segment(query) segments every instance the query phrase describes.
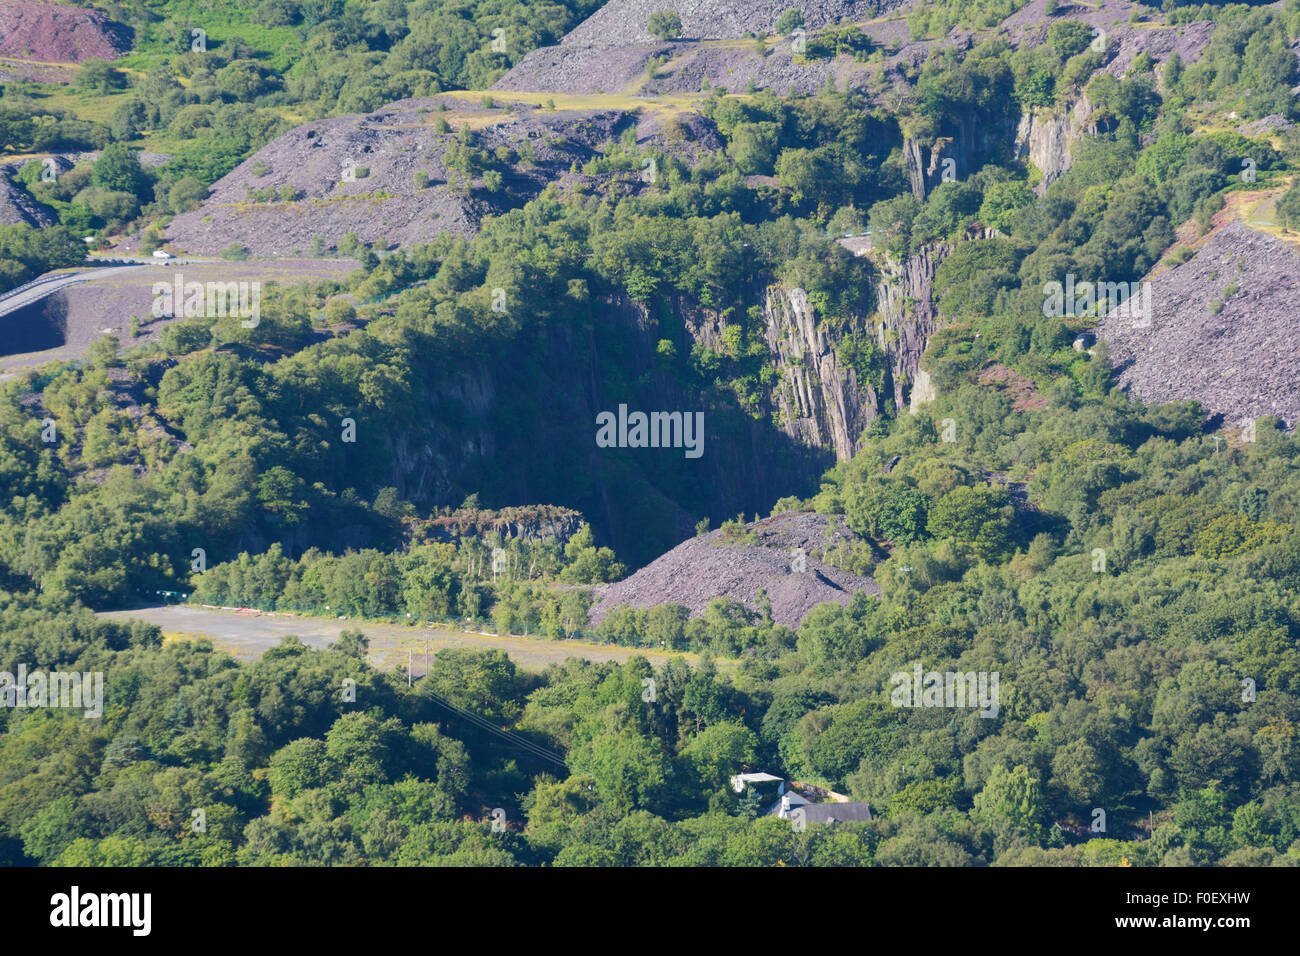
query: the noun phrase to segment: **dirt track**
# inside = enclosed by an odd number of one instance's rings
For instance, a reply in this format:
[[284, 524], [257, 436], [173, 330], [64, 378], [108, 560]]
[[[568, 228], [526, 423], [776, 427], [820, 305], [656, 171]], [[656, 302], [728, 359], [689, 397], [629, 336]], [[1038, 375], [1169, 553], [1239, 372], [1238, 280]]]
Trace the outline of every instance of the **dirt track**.
[[111, 619], [137, 618], [159, 626], [169, 638], [208, 637], [216, 646], [242, 660], [253, 660], [291, 634], [313, 647], [322, 648], [335, 641], [343, 630], [361, 630], [370, 640], [369, 662], [381, 669], [392, 669], [406, 662], [408, 648], [414, 651], [413, 675], [424, 675], [424, 643], [427, 639], [431, 657], [449, 647], [495, 648], [503, 650], [521, 667], [535, 671], [573, 656], [594, 661], [624, 661], [640, 653], [658, 667], [672, 656], [684, 656], [693, 661], [694, 655], [671, 655], [661, 652], [572, 641], [555, 641], [538, 638], [504, 637], [476, 633], [295, 615], [221, 611], [183, 606], [157, 606], [128, 611], [104, 612], [99, 616]]

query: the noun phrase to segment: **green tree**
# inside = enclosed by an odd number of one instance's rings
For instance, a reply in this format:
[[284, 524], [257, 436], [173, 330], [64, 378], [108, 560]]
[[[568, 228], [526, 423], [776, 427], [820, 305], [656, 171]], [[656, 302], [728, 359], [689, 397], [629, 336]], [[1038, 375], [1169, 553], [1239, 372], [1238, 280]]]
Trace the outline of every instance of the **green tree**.
[[328, 762], [325, 742], [317, 739], [303, 738], [289, 743], [271, 756], [269, 766], [268, 777], [273, 793], [291, 798], [306, 790], [322, 786], [330, 777], [333, 771]]
[[103, 190], [126, 193], [136, 197], [141, 195], [149, 178], [142, 168], [136, 155], [121, 143], [114, 143], [106, 148], [94, 165], [91, 180], [93, 184]]
[[667, 10], [651, 12], [647, 21], [647, 31], [657, 38], [665, 41], [681, 35], [683, 25], [679, 15], [675, 11]]
[[949, 540], [959, 547], [986, 561], [995, 559], [1009, 547], [1010, 511], [1006, 491], [985, 486], [961, 486], [946, 494], [930, 510], [927, 522], [927, 530], [936, 537]]
[[757, 759], [758, 741], [755, 735], [740, 722], [724, 721], [707, 726], [688, 741], [681, 754], [706, 789], [716, 791], [728, 786], [730, 777], [740, 771], [742, 764], [752, 763]]
[[1295, 232], [1300, 232], [1300, 179], [1298, 179], [1279, 200], [1276, 207], [1279, 224], [1285, 229]]
[[124, 74], [115, 68], [108, 61], [91, 58], [84, 61], [78, 69], [74, 83], [79, 90], [104, 95], [110, 94], [125, 87], [126, 81]]
[[974, 798], [972, 816], [994, 827], [1007, 826], [1026, 835], [1031, 841], [1041, 844], [1045, 838], [1046, 808], [1038, 775], [1031, 767], [1022, 765], [1009, 770], [1001, 766], [995, 768], [986, 785]]

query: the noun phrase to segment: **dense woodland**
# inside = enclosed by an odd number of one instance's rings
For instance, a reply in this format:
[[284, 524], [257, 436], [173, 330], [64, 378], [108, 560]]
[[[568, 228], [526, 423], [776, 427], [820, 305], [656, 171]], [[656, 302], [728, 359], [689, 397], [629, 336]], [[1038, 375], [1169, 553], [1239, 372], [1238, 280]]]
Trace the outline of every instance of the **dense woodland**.
[[[157, 344], [105, 341], [82, 360], [0, 383], [0, 662], [106, 674], [104, 718], [53, 710], [0, 708], [0, 854], [24, 864], [831, 865], [1300, 865], [1300, 443], [1275, 420], [1259, 419], [1253, 442], [1218, 429], [1193, 402], [1145, 407], [1118, 391], [1104, 344], [1082, 354], [1070, 343], [1096, 316], [1044, 317], [1042, 283], [1056, 277], [1136, 282], [1168, 251], [1184, 221], [1204, 231], [1251, 158], [1261, 187], [1283, 184], [1300, 166], [1297, 134], [1249, 140], [1215, 117], [1297, 116], [1292, 42], [1300, 35], [1300, 3], [1277, 8], [1207, 7], [1173, 11], [1226, 23], [1198, 65], [1137, 63], [1123, 79], [1097, 73], [1088, 30], [1062, 17], [1045, 45], [1015, 52], [998, 40], [927, 62], [887, 111], [841, 90], [794, 98], [713, 94], [703, 107], [727, 145], [692, 168], [661, 154], [659, 182], [638, 192], [614, 187], [641, 166], [635, 142], [611, 142], [589, 192], [543, 197], [487, 223], [479, 236], [397, 251], [365, 250], [351, 280], [268, 293], [257, 329], [229, 320], [175, 323]], [[946, 323], [925, 352], [938, 397], [912, 416], [883, 402], [856, 455], [770, 506], [843, 516], [862, 541], [818, 556], [880, 581], [884, 596], [816, 607], [795, 632], [726, 600], [693, 619], [680, 605], [617, 611], [591, 630], [583, 586], [619, 579], [628, 569], [588, 524], [564, 543], [487, 535], [415, 542], [412, 520], [508, 506], [475, 474], [439, 509], [409, 501], [383, 482], [384, 433], [427, 429], [429, 384], [462, 356], [527, 356], [547, 330], [567, 325], [601, 335], [602, 302], [622, 295], [658, 310], [657, 374], [752, 421], [770, 420], [774, 367], [762, 338], [755, 284], [801, 286], [863, 381], [882, 384], [887, 371], [872, 326], [879, 259], [850, 257], [832, 238], [869, 226], [882, 254], [898, 260], [979, 223], [1001, 235], [962, 243], [938, 268], [935, 291]], [[149, 71], [128, 102], [159, 113], [102, 129], [109, 144], [177, 122], [237, 160], [278, 130], [274, 107], [364, 110], [398, 96], [488, 82], [505, 64], [449, 45], [474, 5], [265, 1], [260, 22], [306, 36], [266, 73], [230, 39], [202, 57], [165, 46], [183, 3], [124, 5], [145, 32]], [[1036, 171], [995, 152], [978, 171], [917, 201], [907, 184], [901, 138], [951, 135], [969, 115], [996, 127], [1028, 105], [1064, 102], [1084, 89], [1106, 116], [1066, 174], [1038, 197]], [[567, 663], [527, 673], [500, 652], [444, 651], [417, 683], [366, 664], [365, 618], [403, 620], [472, 620], [507, 633], [693, 652], [666, 665]], [[358, 627], [326, 652], [292, 641], [242, 665], [203, 641], [165, 641], [156, 628], [95, 618], [163, 588], [209, 603], [350, 614]], [[225, 170], [185, 158], [148, 172], [111, 144], [80, 185], [60, 179], [61, 213], [101, 224], [163, 215]], [[869, 800], [875, 821], [796, 831], [726, 781], [747, 764]], [[919, 660], [929, 669], [1000, 673], [1001, 713], [891, 707], [888, 678]], [[64, 260], [72, 232], [0, 231], [0, 278], [13, 285]], [[474, 28], [527, 24], [533, 44], [551, 42], [592, 6], [491, 4]], [[721, 351], [690, 346], [666, 302], [722, 307], [729, 326]], [[1048, 401], [1027, 408], [975, 379], [991, 361], [1012, 368]], [[448, 701], [563, 757], [563, 767], [457, 716]], [[544, 417], [542, 400], [523, 390], [499, 414], [510, 423]], [[21, 136], [33, 113], [6, 89], [0, 119]], [[489, 307], [494, 287], [531, 304], [503, 315]], [[256, 75], [268, 86], [241, 100], [229, 85]], [[339, 441], [339, 421], [360, 419], [355, 446]], [[202, 80], [167, 94], [168, 69]], [[1107, 811], [1106, 834], [1088, 833], [1095, 807]], [[508, 551], [508, 571], [492, 574], [492, 548]], [[780, 187], [745, 185], [749, 174], [775, 176]], [[343, 528], [366, 537], [364, 548], [339, 543]], [[341, 306], [338, 291], [384, 306]], [[58, 441], [42, 441], [44, 419], [58, 423]], [[683, 486], [678, 502], [710, 514]], [[113, 211], [106, 193], [136, 201]]]

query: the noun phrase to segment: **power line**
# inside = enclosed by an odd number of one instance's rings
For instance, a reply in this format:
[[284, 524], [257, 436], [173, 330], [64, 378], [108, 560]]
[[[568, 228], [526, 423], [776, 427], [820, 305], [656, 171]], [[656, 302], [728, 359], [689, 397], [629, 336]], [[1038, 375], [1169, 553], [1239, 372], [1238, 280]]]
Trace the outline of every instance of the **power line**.
[[457, 714], [472, 724], [501, 738], [532, 755], [559, 765], [567, 770], [567, 764], [561, 756], [515, 733], [496, 726], [485, 718], [459, 707], [437, 694], [430, 692], [429, 696], [433, 701]]

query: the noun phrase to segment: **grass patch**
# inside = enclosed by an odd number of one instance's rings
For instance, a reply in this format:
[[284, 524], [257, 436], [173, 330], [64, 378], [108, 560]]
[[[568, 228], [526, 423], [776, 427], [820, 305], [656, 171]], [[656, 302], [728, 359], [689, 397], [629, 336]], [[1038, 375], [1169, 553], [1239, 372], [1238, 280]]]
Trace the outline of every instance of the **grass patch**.
[[[623, 93], [573, 94], [541, 92], [494, 91], [492, 96], [500, 101], [520, 103], [541, 107], [553, 100], [556, 110], [594, 110], [609, 109], [630, 111], [639, 109], [654, 113], [674, 114], [684, 112], [695, 111], [698, 105], [707, 96], [702, 94], [678, 94], [647, 97]], [[441, 95], [476, 101], [481, 100], [482, 91], [452, 91]], [[748, 95], [728, 93], [729, 98], [749, 99]]]

